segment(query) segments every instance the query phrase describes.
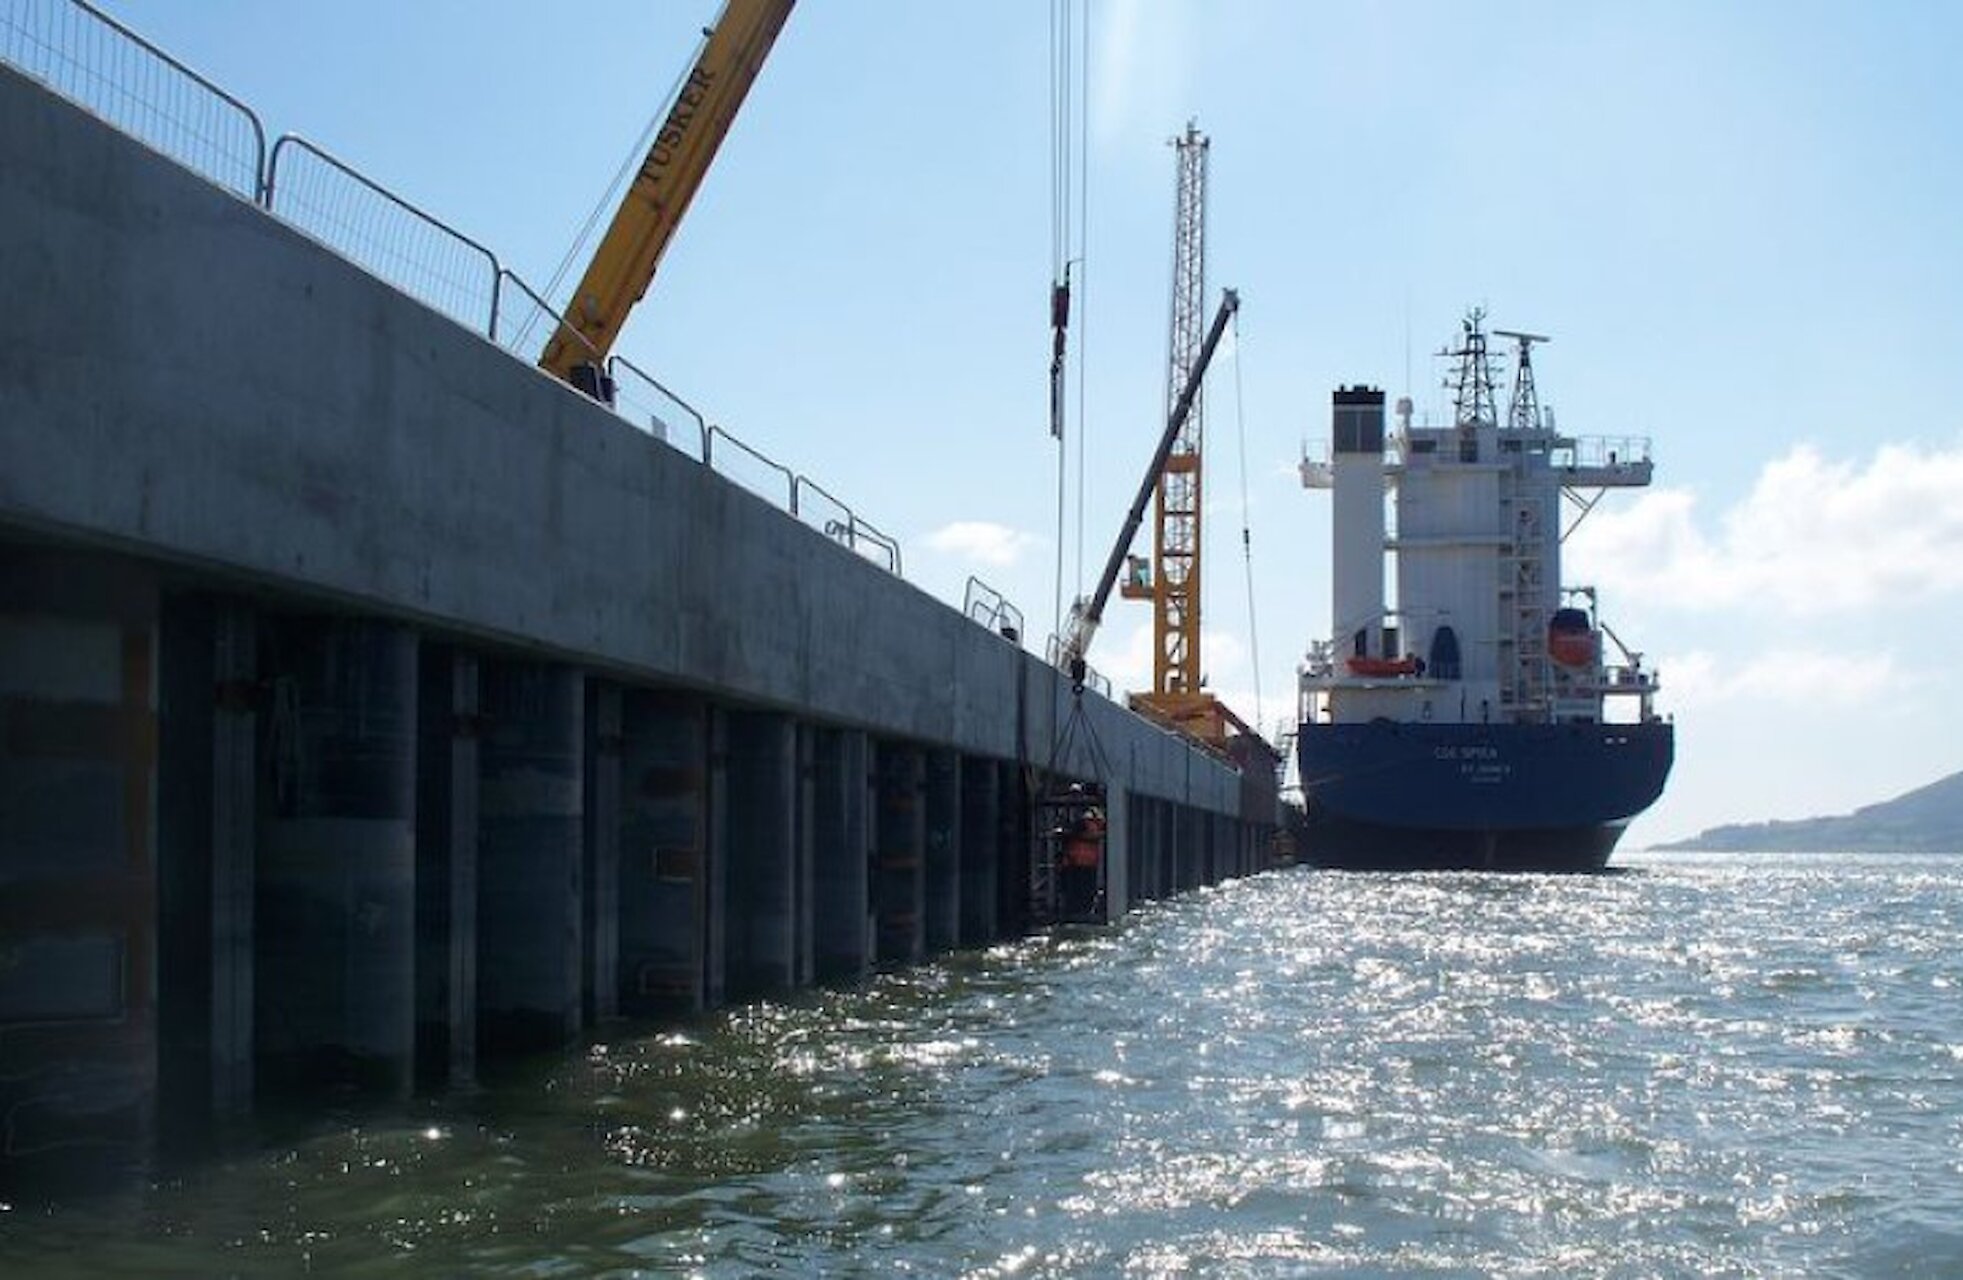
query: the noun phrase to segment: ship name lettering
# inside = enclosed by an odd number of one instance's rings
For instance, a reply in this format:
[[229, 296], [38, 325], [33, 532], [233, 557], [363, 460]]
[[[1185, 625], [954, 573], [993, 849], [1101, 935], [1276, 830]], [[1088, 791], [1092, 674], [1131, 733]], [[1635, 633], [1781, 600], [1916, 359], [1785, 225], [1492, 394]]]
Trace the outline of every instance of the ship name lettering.
[[1464, 760], [1469, 761], [1497, 761], [1501, 754], [1499, 747], [1489, 744], [1469, 744], [1461, 746], [1442, 745], [1434, 748], [1433, 755], [1435, 760], [1444, 761]]

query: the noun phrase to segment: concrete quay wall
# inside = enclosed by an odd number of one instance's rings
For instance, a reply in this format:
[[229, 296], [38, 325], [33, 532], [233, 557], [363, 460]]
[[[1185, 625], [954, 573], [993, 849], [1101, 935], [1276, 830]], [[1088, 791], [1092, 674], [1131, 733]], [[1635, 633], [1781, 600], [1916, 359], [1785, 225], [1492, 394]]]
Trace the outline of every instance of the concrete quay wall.
[[466, 1083], [512, 1054], [556, 1048], [612, 1017], [689, 1016], [737, 1000], [990, 942], [1039, 923], [1044, 841], [1034, 795], [1065, 779], [1103, 781], [1109, 795], [1103, 914], [1260, 868], [1267, 823], [1241, 813], [1239, 774], [1095, 695], [1051, 775], [1044, 768], [1073, 704], [1066, 683], [1036, 658], [270, 217], [0, 67], [0, 1109], [0, 1199], [152, 1165], [159, 1151], [198, 1145], [269, 1098], [384, 1097]]
[[[0, 523], [188, 565], [655, 683], [679, 684], [838, 723], [1006, 759], [1044, 755], [1069, 694], [1046, 664], [445, 317], [365, 273], [307, 237], [0, 67], [0, 297]], [[1131, 789], [1229, 814], [1238, 803], [1234, 773], [1115, 705], [1091, 698], [1086, 710]]]

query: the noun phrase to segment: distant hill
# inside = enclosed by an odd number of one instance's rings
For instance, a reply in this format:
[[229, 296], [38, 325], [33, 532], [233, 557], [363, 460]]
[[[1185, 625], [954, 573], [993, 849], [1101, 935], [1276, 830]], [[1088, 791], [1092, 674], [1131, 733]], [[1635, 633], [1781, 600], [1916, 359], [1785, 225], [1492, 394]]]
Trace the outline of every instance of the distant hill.
[[1850, 814], [1809, 819], [1719, 826], [1684, 840], [1654, 847], [1666, 850], [1830, 852], [1922, 852], [1963, 853], [1963, 771], [1890, 800], [1861, 808]]

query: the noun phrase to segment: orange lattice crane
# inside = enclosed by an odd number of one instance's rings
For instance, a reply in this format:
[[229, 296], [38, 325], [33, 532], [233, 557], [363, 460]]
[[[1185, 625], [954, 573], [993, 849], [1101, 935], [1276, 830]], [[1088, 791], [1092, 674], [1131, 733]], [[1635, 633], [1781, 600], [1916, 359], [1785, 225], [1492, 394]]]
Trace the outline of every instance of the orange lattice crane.
[[[1158, 477], [1152, 561], [1133, 556], [1121, 595], [1151, 601], [1154, 615], [1153, 688], [1132, 694], [1132, 706], [1218, 747], [1226, 741], [1229, 724], [1246, 727], [1202, 686], [1201, 643], [1203, 402], [1195, 398]], [[1170, 405], [1184, 388], [1202, 344], [1205, 284], [1205, 229], [1208, 138], [1190, 121], [1183, 135], [1172, 140], [1177, 154], [1171, 322], [1168, 351], [1167, 400]]]

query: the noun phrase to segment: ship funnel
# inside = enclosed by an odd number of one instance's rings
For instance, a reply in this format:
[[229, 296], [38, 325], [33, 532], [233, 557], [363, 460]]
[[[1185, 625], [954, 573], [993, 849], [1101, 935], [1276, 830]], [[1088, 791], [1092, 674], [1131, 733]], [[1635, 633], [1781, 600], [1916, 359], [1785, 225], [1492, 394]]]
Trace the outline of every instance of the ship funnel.
[[1385, 525], [1384, 476], [1385, 398], [1383, 390], [1360, 386], [1338, 389], [1333, 393], [1332, 504], [1333, 531], [1332, 614], [1340, 658], [1397, 656], [1384, 651], [1385, 576], [1384, 563]]

